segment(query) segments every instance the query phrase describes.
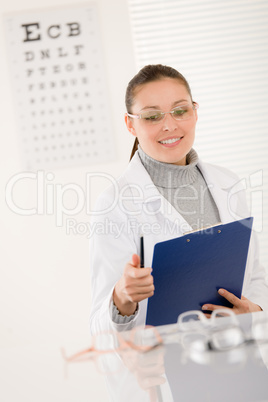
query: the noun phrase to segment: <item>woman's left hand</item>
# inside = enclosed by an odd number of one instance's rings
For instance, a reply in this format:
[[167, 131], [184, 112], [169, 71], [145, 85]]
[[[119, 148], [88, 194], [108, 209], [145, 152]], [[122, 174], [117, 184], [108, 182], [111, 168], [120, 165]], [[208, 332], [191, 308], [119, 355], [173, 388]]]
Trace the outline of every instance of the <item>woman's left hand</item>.
[[[240, 299], [233, 294], [224, 289], [220, 289], [219, 288], [218, 293], [230, 302], [233, 306], [234, 307], [230, 309], [236, 314], [243, 314], [245, 313], [261, 311], [261, 307], [247, 299], [246, 297], [242, 296], [241, 299]], [[224, 308], [228, 309], [227, 307], [218, 305], [208, 304], [206, 304], [202, 306], [202, 310], [206, 310], [213, 311], [215, 310]]]

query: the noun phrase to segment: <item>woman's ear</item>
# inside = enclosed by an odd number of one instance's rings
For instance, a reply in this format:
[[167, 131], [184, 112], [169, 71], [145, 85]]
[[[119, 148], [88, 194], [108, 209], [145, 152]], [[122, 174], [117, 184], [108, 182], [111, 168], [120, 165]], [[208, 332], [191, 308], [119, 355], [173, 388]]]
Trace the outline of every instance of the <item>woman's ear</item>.
[[136, 137], [136, 131], [133, 125], [133, 121], [132, 120], [127, 114], [126, 112], [125, 117], [125, 121], [127, 128], [130, 133]]
[[[194, 110], [195, 118], [197, 123], [198, 117], [198, 115], [197, 110], [199, 106], [198, 107], [198, 103], [197, 106]], [[195, 104], [196, 104], [196, 102], [192, 102]]]

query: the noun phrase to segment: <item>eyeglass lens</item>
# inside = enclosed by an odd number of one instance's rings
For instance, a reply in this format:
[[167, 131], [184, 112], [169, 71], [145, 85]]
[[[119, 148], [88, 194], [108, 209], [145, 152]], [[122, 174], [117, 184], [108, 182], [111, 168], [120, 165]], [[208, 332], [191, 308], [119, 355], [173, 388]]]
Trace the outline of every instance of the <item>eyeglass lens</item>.
[[211, 343], [214, 349], [221, 350], [227, 350], [234, 347], [238, 346], [244, 342], [244, 338], [243, 334], [239, 328], [230, 328], [216, 332], [211, 335]]
[[149, 328], [145, 329], [143, 329], [135, 331], [132, 340], [133, 344], [135, 344], [138, 348], [143, 349], [149, 349], [153, 348], [161, 343], [161, 339], [157, 332], [155, 328]]
[[155, 124], [159, 122], [164, 119], [165, 115], [170, 113], [175, 120], [187, 120], [191, 118], [193, 116], [194, 110], [193, 106], [187, 105], [183, 105], [173, 109], [169, 112], [165, 112], [158, 110], [152, 110], [144, 111], [140, 114], [140, 118], [147, 122], [149, 122]]

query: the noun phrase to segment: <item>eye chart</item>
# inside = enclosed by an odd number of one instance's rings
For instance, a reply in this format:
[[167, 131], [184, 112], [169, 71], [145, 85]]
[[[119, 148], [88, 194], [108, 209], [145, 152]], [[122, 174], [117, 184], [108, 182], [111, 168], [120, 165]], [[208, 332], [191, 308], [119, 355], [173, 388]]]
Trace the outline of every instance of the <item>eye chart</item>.
[[110, 118], [109, 92], [106, 85], [104, 65], [97, 8], [93, 2], [83, 7], [70, 7], [47, 9], [31, 12], [24, 12], [5, 16], [5, 25], [7, 48], [10, 67], [15, 112], [17, 120], [18, 134], [22, 157], [23, 168], [30, 169], [50, 169], [110, 162], [115, 158], [114, 139]]

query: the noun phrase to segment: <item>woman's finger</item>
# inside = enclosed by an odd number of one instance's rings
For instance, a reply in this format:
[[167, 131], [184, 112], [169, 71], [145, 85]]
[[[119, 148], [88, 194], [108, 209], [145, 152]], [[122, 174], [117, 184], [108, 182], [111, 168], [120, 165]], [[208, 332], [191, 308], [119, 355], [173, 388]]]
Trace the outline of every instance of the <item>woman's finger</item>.
[[243, 303], [241, 301], [241, 299], [240, 299], [230, 292], [224, 289], [220, 289], [219, 288], [218, 293], [231, 303], [234, 306], [238, 308], [242, 306]]
[[139, 267], [140, 265], [140, 258], [137, 254], [134, 254], [133, 253], [132, 258], [131, 264], [135, 267]]
[[224, 308], [228, 310], [229, 308], [224, 306], [218, 305], [208, 304], [206, 304], [202, 306], [202, 310], [213, 311], [218, 309], [222, 309]]

